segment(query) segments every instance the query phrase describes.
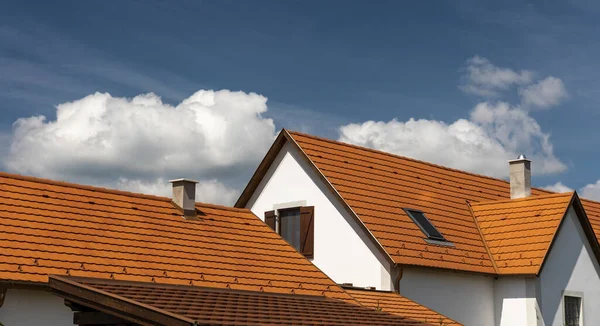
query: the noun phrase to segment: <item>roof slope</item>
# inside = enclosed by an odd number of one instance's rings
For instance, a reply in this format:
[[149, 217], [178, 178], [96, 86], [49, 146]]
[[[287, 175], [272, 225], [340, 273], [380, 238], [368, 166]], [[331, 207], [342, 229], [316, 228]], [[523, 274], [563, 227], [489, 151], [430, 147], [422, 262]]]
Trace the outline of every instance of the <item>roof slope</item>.
[[499, 274], [538, 274], [548, 250], [574, 196], [574, 193], [565, 193], [534, 196], [522, 199], [472, 203], [472, 210], [479, 223], [480, 228], [496, 264]]
[[201, 204], [197, 206], [199, 221], [184, 220], [169, 198], [149, 196], [0, 173], [0, 281], [47, 282], [49, 274], [64, 275], [134, 281], [193, 285], [209, 287], [281, 293], [320, 295], [354, 301], [351, 297], [248, 210]]
[[436, 325], [453, 326], [462, 325], [447, 317], [402, 296], [395, 292], [357, 289], [345, 289], [351, 295], [361, 304], [367, 307], [378, 309], [382, 311], [407, 317], [413, 319]]
[[[291, 136], [377, 239], [396, 263], [473, 271], [494, 274], [494, 268], [483, 241], [465, 200], [491, 200], [502, 198], [508, 189], [507, 185], [503, 182], [474, 175], [381, 152], [294, 132], [290, 132]], [[421, 210], [454, 247], [446, 247], [425, 243], [422, 231], [402, 209], [409, 208]]]
[[589, 221], [593, 228], [596, 238], [600, 239], [600, 202], [585, 199], [581, 199], [582, 204], [584, 208]]
[[[507, 181], [462, 171], [383, 152], [296, 132], [290, 132], [284, 129], [257, 170], [236, 204], [239, 208], [244, 206], [285, 141], [291, 141], [296, 144], [363, 224], [395, 263], [493, 274], [497, 274], [497, 269], [468, 203], [510, 200], [510, 186]], [[404, 207], [423, 211], [432, 223], [454, 246], [442, 246], [424, 241], [425, 235], [405, 212]], [[600, 235], [600, 203], [584, 199], [583, 204], [597, 239]], [[552, 194], [552, 192], [533, 188], [532, 196]]]
[[92, 279], [76, 279], [51, 276], [50, 285], [56, 294], [66, 299], [81, 303], [88, 307], [111, 313], [116, 313], [127, 320], [145, 325], [315, 325], [396, 325], [400, 326], [419, 325], [435, 325], [422, 323], [411, 319], [335, 299], [321, 297], [284, 294], [272, 294], [260, 292], [228, 290], [190, 286], [180, 286]]

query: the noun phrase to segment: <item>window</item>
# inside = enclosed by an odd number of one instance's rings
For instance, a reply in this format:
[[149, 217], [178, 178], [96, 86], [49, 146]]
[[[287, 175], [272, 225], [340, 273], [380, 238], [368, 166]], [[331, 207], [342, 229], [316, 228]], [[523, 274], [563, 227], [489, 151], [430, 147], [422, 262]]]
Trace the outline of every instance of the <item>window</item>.
[[440, 241], [446, 241], [442, 234], [435, 228], [427, 218], [422, 211], [410, 209], [404, 209], [405, 211], [418, 226], [427, 237], [428, 239]]
[[301, 243], [300, 235], [301, 231], [300, 226], [300, 207], [295, 208], [291, 208], [287, 209], [279, 210], [279, 234], [291, 244], [295, 248], [300, 251], [300, 241]]
[[265, 212], [265, 223], [279, 234], [291, 245], [308, 258], [312, 258], [314, 254], [314, 206], [299, 206], [301, 207], [286, 208]]
[[581, 326], [580, 320], [581, 312], [581, 297], [569, 296], [564, 296], [564, 308], [565, 326]]

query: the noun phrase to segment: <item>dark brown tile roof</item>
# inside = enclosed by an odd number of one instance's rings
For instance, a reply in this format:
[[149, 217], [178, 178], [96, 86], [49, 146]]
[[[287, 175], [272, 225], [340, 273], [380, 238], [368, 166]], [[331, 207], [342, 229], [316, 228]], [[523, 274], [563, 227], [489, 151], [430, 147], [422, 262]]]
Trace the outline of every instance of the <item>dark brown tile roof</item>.
[[88, 307], [92, 307], [101, 311], [117, 311], [122, 317], [134, 322], [149, 320], [159, 321], [164, 325], [191, 325], [195, 322], [200, 325], [399, 325], [439, 325], [422, 323], [416, 320], [336, 299], [322, 297], [220, 289], [192, 286], [182, 286], [105, 280], [56, 277], [51, 276], [50, 285], [54, 292], [68, 300], [87, 303]]
[[197, 204], [199, 220], [184, 220], [169, 198], [143, 195], [2, 173], [0, 173], [0, 271], [0, 282], [47, 282], [49, 274], [186, 285], [278, 293], [315, 295], [354, 301], [348, 294], [248, 210], [203, 204]]
[[411, 300], [402, 296], [395, 292], [371, 290], [352, 288], [354, 289], [346, 289], [347, 292], [355, 298], [358, 302], [364, 306], [402, 316], [434, 325], [455, 326], [459, 326], [460, 324], [445, 316]]

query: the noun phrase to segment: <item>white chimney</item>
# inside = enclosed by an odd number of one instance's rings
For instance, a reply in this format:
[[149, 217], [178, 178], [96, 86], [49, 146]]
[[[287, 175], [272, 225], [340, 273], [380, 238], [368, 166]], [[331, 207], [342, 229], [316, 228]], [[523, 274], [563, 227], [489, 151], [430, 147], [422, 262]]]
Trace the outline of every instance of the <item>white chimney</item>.
[[195, 201], [196, 185], [198, 181], [187, 179], [177, 179], [168, 181], [172, 184], [172, 200], [178, 207], [182, 209], [185, 218], [191, 218], [196, 217]]
[[526, 158], [525, 155], [520, 155], [517, 159], [509, 161], [510, 179], [510, 191], [511, 199], [523, 198], [527, 197], [531, 195], [531, 161]]

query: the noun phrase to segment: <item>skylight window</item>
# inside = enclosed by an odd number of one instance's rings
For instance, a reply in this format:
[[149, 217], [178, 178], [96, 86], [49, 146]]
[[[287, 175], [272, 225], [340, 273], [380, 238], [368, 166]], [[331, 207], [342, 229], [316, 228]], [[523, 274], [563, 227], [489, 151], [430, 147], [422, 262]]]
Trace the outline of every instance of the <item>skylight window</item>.
[[427, 237], [428, 239], [440, 241], [447, 241], [444, 237], [433, 225], [427, 218], [422, 211], [411, 209], [404, 209], [405, 211], [418, 226]]

